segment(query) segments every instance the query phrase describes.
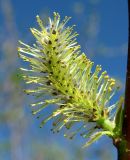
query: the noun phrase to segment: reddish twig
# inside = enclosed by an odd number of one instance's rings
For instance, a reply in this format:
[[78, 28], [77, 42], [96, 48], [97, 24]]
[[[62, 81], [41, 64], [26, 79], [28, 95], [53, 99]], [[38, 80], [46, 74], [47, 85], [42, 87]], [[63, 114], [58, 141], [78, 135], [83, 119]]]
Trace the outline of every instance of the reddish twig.
[[128, 14], [129, 26], [128, 41], [128, 54], [127, 65], [126, 80], [126, 86], [125, 95], [124, 110], [124, 114], [123, 129], [123, 135], [126, 141], [126, 145], [125, 150], [124, 149], [122, 153], [122, 150], [120, 153], [120, 148], [118, 148], [119, 153], [118, 156], [118, 160], [130, 160], [130, 0], [128, 0]]

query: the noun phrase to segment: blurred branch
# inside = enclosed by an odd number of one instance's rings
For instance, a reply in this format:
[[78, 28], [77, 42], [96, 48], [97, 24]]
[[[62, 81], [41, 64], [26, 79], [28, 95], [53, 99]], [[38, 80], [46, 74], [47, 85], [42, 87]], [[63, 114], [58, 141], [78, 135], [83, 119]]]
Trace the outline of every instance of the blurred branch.
[[13, 8], [10, 0], [1, 0], [0, 3], [0, 7], [2, 12], [3, 20], [3, 24], [1, 32], [0, 45], [1, 59], [0, 70], [2, 73], [0, 77], [1, 83], [1, 92], [2, 92], [0, 100], [0, 106], [1, 110], [0, 117], [1, 124], [0, 125], [4, 124], [8, 128], [9, 132], [9, 137], [6, 137], [7, 141], [9, 144], [10, 148], [6, 149], [5, 147], [6, 153], [8, 149], [9, 150], [11, 151], [11, 159], [14, 160], [20, 160], [24, 159], [24, 157], [22, 153], [22, 144], [21, 146], [22, 141], [22, 137], [25, 130], [25, 121], [23, 121], [25, 114], [24, 116], [24, 111], [22, 107], [23, 103], [23, 97], [18, 88], [18, 79], [16, 78], [17, 70], [16, 72], [17, 64], [17, 50], [16, 52], [18, 38], [17, 37], [17, 33], [16, 24], [14, 20]]

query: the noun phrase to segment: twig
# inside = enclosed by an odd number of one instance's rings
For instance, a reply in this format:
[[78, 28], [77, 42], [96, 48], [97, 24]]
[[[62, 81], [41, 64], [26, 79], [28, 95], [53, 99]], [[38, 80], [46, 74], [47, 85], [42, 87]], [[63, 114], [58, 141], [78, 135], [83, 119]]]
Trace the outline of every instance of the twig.
[[[130, 150], [129, 152], [130, 148], [130, 0], [128, 0], [128, 15], [129, 25], [128, 42], [128, 55], [127, 64], [126, 81], [126, 87], [125, 94], [124, 111], [124, 115], [123, 128], [123, 132], [122, 130], [124, 138], [126, 140], [126, 144], [123, 142], [122, 142], [117, 146], [118, 150], [118, 160], [130, 160]], [[125, 145], [127, 146], [124, 146]]]

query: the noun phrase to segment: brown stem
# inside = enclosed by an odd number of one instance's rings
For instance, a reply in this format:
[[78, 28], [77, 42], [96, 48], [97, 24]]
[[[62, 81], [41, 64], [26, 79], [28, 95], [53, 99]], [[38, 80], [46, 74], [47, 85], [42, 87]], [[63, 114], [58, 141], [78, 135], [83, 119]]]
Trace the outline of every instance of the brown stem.
[[129, 25], [128, 46], [128, 54], [127, 65], [126, 82], [125, 98], [124, 107], [124, 116], [123, 127], [123, 131], [122, 129], [123, 136], [125, 140], [122, 141], [116, 146], [118, 150], [118, 160], [130, 160], [130, 151], [127, 150], [130, 150], [130, 0], [128, 0], [128, 11]]

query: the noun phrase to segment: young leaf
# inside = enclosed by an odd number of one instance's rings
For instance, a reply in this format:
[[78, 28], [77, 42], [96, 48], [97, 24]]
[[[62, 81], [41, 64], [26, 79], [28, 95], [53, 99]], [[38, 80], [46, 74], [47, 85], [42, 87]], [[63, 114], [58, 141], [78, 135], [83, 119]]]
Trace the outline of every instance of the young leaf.
[[124, 110], [123, 109], [124, 97], [121, 97], [119, 101], [117, 107], [118, 105], [118, 107], [116, 111], [115, 118], [115, 122], [116, 128], [115, 126], [114, 132], [117, 132], [115, 133], [120, 135], [122, 130], [123, 120], [123, 116]]
[[91, 136], [84, 146], [82, 147], [85, 148], [89, 146], [93, 143], [95, 142], [104, 135], [113, 136], [113, 134], [111, 132], [107, 131], [99, 131], [97, 132], [92, 135]]

